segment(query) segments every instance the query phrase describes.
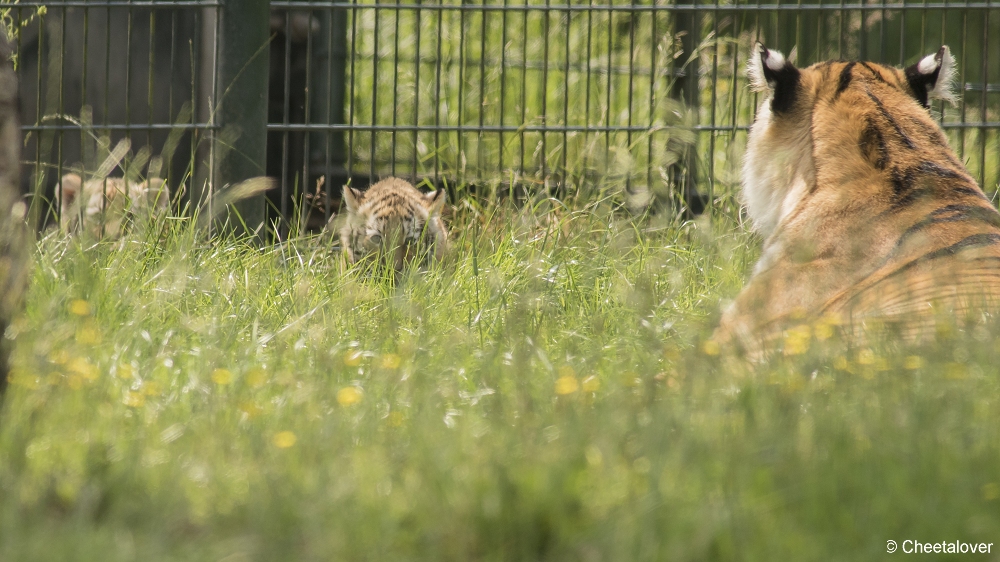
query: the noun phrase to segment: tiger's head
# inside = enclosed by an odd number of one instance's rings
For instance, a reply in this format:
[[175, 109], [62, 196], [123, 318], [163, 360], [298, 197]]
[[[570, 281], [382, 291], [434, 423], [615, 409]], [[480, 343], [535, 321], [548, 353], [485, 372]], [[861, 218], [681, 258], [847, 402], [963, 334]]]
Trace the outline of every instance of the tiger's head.
[[[793, 213], [805, 197], [855, 198], [858, 205], [865, 204], [865, 197], [872, 197], [871, 184], [902, 181], [909, 168], [941, 157], [941, 147], [947, 144], [943, 133], [928, 111], [930, 100], [941, 99], [954, 102], [955, 96], [951, 89], [956, 65], [947, 45], [904, 69], [869, 62], [827, 61], [800, 70], [782, 54], [757, 43], [749, 60], [748, 73], [752, 89], [764, 95], [750, 132], [743, 167], [743, 200], [755, 230], [767, 238]], [[956, 162], [956, 170], [965, 170]]]
[[342, 244], [349, 261], [353, 263], [367, 256], [385, 255], [395, 270], [400, 271], [406, 265], [425, 252], [430, 252], [431, 257], [440, 258], [447, 245], [447, 231], [441, 216], [446, 199], [446, 192], [442, 189], [427, 193], [422, 193], [407, 182], [398, 178], [388, 178], [377, 183], [365, 192], [348, 186], [344, 186], [343, 199], [347, 211], [346, 221], [341, 231]]

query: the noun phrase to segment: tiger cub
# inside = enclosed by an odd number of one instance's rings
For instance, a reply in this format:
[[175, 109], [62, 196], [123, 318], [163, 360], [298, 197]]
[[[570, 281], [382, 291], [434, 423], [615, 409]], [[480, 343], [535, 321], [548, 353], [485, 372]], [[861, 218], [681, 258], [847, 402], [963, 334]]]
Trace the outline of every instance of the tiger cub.
[[396, 271], [401, 271], [405, 265], [418, 256], [422, 242], [431, 257], [440, 261], [448, 247], [448, 231], [441, 216], [447, 193], [442, 189], [427, 193], [420, 192], [408, 182], [398, 178], [390, 177], [372, 185], [365, 193], [345, 185], [343, 192], [343, 200], [347, 210], [347, 218], [340, 231], [341, 244], [349, 262], [354, 263], [367, 255], [381, 253], [387, 255]]
[[762, 255], [744, 289], [724, 313], [714, 337], [715, 341], [737, 343], [748, 350], [772, 351], [783, 330], [800, 323], [820, 320], [843, 324], [847, 337], [864, 339], [867, 324], [895, 325], [906, 340], [920, 340], [932, 334], [936, 313], [963, 315], [996, 308], [1000, 300], [1000, 215], [950, 148], [944, 133], [929, 112], [929, 99], [955, 100], [951, 88], [956, 64], [947, 46], [904, 69], [866, 62], [829, 61], [798, 69], [778, 52], [757, 44], [748, 67], [753, 89], [764, 93], [762, 105], [750, 130], [743, 169], [743, 200], [754, 228], [764, 239]]
[[125, 219], [131, 217], [146, 216], [164, 211], [169, 207], [170, 190], [161, 178], [151, 178], [140, 183], [120, 178], [93, 179], [85, 181], [76, 172], [63, 175], [55, 193], [61, 229], [66, 233], [88, 232], [97, 238], [116, 238], [121, 235]]

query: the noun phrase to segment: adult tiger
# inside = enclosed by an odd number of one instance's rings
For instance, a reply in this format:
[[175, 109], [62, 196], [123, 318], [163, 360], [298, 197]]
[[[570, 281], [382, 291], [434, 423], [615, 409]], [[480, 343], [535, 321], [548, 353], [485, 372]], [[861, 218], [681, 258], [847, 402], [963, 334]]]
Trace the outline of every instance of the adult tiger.
[[863, 334], [873, 318], [896, 325], [908, 339], [926, 334], [940, 312], [963, 315], [1000, 304], [1000, 215], [949, 147], [945, 136], [928, 111], [929, 99], [953, 100], [954, 59], [946, 46], [904, 70], [867, 62], [830, 61], [798, 69], [778, 52], [757, 44], [748, 68], [752, 89], [766, 93], [749, 135], [743, 170], [743, 199], [753, 226], [765, 238], [762, 255], [748, 283], [725, 313], [713, 338], [720, 343], [737, 341], [751, 350], [775, 349], [774, 341], [790, 326], [827, 316], [846, 322], [852, 335]]

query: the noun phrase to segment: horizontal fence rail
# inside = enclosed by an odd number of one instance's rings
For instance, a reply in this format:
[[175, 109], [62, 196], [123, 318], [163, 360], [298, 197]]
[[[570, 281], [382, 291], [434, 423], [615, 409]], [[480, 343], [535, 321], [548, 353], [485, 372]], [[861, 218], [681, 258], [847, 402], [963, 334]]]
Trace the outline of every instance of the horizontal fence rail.
[[[58, 177], [66, 170], [95, 170], [122, 138], [130, 138], [132, 151], [123, 161], [120, 174], [159, 174], [191, 199], [202, 187], [234, 182], [244, 170], [214, 167], [212, 161], [236, 157], [231, 142], [261, 145], [240, 135], [266, 134], [266, 156], [256, 169], [279, 179], [280, 188], [269, 193], [269, 219], [282, 237], [296, 224], [319, 229], [337, 209], [342, 184], [363, 186], [392, 174], [429, 187], [445, 186], [460, 196], [464, 190], [548, 190], [556, 194], [611, 189], [639, 207], [658, 198], [675, 210], [735, 212], [742, 153], [759, 98], [749, 90], [744, 68], [753, 43], [760, 40], [805, 65], [829, 59], [861, 59], [898, 65], [911, 64], [947, 43], [957, 59], [959, 103], [935, 103], [932, 109], [956, 150], [990, 196], [996, 194], [1000, 176], [1000, 2], [764, 2], [660, 3], [653, 1], [598, 3], [494, 0], [475, 2], [448, 0], [403, 2], [274, 0], [241, 4], [267, 20], [270, 37], [260, 45], [236, 45], [222, 33], [228, 1], [75, 1], [23, 2], [11, 6], [11, 16], [23, 29], [18, 46], [28, 164], [26, 187], [39, 186], [50, 200]], [[266, 133], [250, 133], [251, 122], [236, 122], [253, 99], [267, 99]], [[219, 73], [237, 60], [247, 63], [267, 57], [266, 79]]]

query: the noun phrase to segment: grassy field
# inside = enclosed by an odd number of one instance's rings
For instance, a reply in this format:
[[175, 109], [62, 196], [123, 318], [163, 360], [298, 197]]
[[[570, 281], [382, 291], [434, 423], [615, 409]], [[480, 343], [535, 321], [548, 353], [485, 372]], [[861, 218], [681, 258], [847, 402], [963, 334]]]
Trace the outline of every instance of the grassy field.
[[583, 205], [544, 200], [524, 208], [461, 206], [454, 213], [455, 249], [446, 264], [406, 275], [396, 286], [386, 277], [345, 269], [328, 239], [303, 237], [262, 251], [238, 239], [203, 240], [179, 220], [167, 224], [164, 239], [138, 236], [94, 246], [53, 236], [41, 240], [26, 314], [7, 334], [16, 341], [14, 372], [0, 421], [0, 560], [863, 560], [884, 558], [887, 540], [1000, 542], [1000, 425], [997, 330], [942, 331], [937, 342], [924, 348], [823, 351], [814, 337], [808, 350], [756, 370], [722, 361], [703, 341], [722, 298], [735, 295], [755, 257], [759, 243], [725, 217], [686, 223], [625, 215], [606, 200]]

